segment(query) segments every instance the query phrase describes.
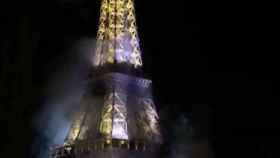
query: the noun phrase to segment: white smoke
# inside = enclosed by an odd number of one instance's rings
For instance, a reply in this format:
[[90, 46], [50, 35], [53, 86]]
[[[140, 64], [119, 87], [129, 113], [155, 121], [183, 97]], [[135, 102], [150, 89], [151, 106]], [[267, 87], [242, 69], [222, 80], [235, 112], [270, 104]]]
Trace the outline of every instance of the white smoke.
[[[72, 47], [67, 56], [57, 60], [57, 63], [63, 63], [56, 67], [56, 72], [52, 74], [49, 84], [46, 88], [46, 101], [45, 101], [42, 109], [34, 120], [34, 125], [38, 134], [38, 139], [34, 142], [32, 150], [32, 158], [48, 158], [49, 146], [57, 144], [63, 144], [65, 138], [71, 125], [71, 116], [79, 107], [79, 101], [85, 90], [87, 82], [87, 75], [90, 69], [95, 45], [95, 40], [87, 38], [85, 38], [78, 41], [76, 45]], [[171, 129], [172, 136], [172, 140], [170, 148], [169, 153], [164, 156], [164, 158], [192, 158], [193, 148], [195, 143], [192, 139], [193, 135], [192, 127], [188, 118], [188, 117], [182, 114], [177, 119]], [[165, 110], [167, 114], [159, 117], [166, 117], [168, 120], [168, 110]]]
[[172, 136], [171, 151], [169, 157], [172, 158], [192, 158], [192, 154], [191, 156], [192, 151], [193, 135], [193, 131], [189, 118], [188, 118], [184, 115], [180, 115], [175, 122], [172, 133], [173, 133]]
[[44, 104], [38, 114], [34, 119], [34, 126], [38, 135], [33, 145], [32, 150], [32, 157], [41, 158], [47, 158], [49, 153], [49, 147], [53, 145], [58, 144], [62, 145], [70, 127], [71, 123], [71, 118], [73, 114], [79, 107], [79, 103], [82, 96], [86, 87], [88, 72], [89, 74], [90, 63], [95, 44], [95, 40], [85, 38], [78, 41], [76, 45], [72, 47], [72, 48], [64, 57], [58, 58], [56, 63], [63, 63], [58, 65], [49, 80], [49, 83], [46, 87], [46, 95]]

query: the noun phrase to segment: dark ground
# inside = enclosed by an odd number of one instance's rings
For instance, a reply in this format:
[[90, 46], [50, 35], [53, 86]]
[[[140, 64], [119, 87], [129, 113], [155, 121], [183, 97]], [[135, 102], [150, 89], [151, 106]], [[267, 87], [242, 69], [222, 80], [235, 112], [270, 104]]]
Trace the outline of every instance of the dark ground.
[[[154, 93], [159, 104], [159, 111], [169, 111], [162, 124], [168, 133], [177, 118], [183, 115], [191, 117], [195, 133], [194, 140], [200, 142], [209, 141], [213, 150], [215, 157], [276, 157], [279, 141], [280, 131], [278, 123], [279, 89], [280, 88], [278, 75], [279, 67], [278, 49], [274, 50], [276, 42], [273, 37], [279, 38], [275, 31], [277, 18], [273, 19], [274, 9], [265, 7], [262, 3], [258, 5], [239, 3], [231, 4], [213, 3], [209, 4], [188, 2], [182, 0], [168, 1], [156, 0], [150, 1], [136, 0], [136, 8], [139, 31], [145, 66], [144, 70], [152, 79], [154, 83]], [[67, 1], [41, 1], [35, 3], [13, 4], [1, 4], [0, 53], [0, 97], [1, 137], [1, 157], [29, 157], [30, 146], [38, 134], [34, 130], [32, 121], [40, 109], [45, 97], [43, 92], [50, 75], [56, 71], [57, 59], [65, 55], [72, 45], [82, 37], [94, 37], [97, 29], [99, 6], [99, 1], [95, 0]], [[203, 151], [201, 145], [197, 145], [196, 152]], [[166, 140], [172, 140], [171, 134], [167, 134]]]

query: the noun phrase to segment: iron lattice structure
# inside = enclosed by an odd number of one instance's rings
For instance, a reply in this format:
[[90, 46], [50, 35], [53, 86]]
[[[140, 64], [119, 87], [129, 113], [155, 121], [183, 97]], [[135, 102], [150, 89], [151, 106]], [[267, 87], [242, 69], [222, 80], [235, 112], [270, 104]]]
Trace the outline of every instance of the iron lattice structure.
[[122, 64], [134, 70], [139, 70], [142, 66], [142, 62], [137, 33], [133, 0], [102, 0], [101, 4], [101, 8], [99, 29], [97, 35], [97, 44], [93, 61], [93, 71], [96, 71], [95, 75], [91, 80], [85, 93], [80, 103], [80, 109], [73, 117], [73, 122], [63, 145], [51, 147], [50, 158], [95, 158], [118, 157], [125, 158], [132, 154], [135, 157], [142, 157], [148, 154], [154, 153], [161, 142], [161, 135], [159, 127], [159, 117], [155, 109], [152, 93], [152, 81], [132, 74], [127, 72], [125, 73], [116, 72], [111, 66], [106, 71], [102, 71], [107, 65], [116, 66]]
[[95, 67], [96, 66], [103, 65], [107, 63], [113, 64], [114, 63], [126, 63], [132, 65], [136, 68], [142, 66], [141, 51], [140, 51], [138, 34], [137, 33], [135, 13], [133, 0], [102, 0], [99, 27], [97, 35], [97, 43], [95, 55], [93, 63]]

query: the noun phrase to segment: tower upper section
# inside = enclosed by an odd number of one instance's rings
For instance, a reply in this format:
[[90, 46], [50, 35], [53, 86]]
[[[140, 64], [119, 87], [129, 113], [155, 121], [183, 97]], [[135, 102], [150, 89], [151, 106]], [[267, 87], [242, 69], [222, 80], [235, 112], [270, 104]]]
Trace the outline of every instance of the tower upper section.
[[141, 53], [139, 44], [139, 40], [137, 32], [134, 5], [134, 0], [102, 0], [101, 4], [100, 15], [99, 27], [97, 35], [97, 43], [95, 52], [93, 60], [93, 64], [95, 67], [102, 66], [108, 64], [126, 64], [134, 67], [135, 68], [140, 68], [142, 65]]

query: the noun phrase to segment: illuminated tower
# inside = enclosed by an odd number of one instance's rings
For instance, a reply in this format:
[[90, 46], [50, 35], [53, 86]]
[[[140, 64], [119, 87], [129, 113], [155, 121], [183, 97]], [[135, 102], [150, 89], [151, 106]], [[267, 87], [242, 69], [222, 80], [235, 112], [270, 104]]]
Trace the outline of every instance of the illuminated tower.
[[108, 64], [114, 64], [125, 63], [129, 65], [133, 65], [136, 69], [142, 66], [141, 54], [139, 46], [137, 31], [136, 26], [136, 21], [134, 11], [134, 7], [133, 0], [102, 0], [101, 8], [99, 29], [97, 35], [97, 47], [94, 60], [93, 62], [94, 66], [100, 66]]
[[161, 141], [161, 136], [159, 128], [158, 117], [151, 92], [151, 80], [142, 78], [142, 71], [141, 73], [142, 63], [141, 54], [137, 32], [134, 5], [133, 0], [102, 0], [101, 7], [99, 27], [97, 35], [97, 43], [95, 52], [92, 61], [92, 76], [86, 92], [81, 100], [80, 107], [73, 119], [72, 125], [66, 138], [64, 144], [60, 147], [52, 149], [51, 153], [51, 157], [57, 158], [61, 157], [65, 158], [69, 157], [82, 158], [94, 158], [99, 157], [106, 158], [117, 157], [124, 158], [132, 156], [135, 157], [142, 157], [154, 153]]

